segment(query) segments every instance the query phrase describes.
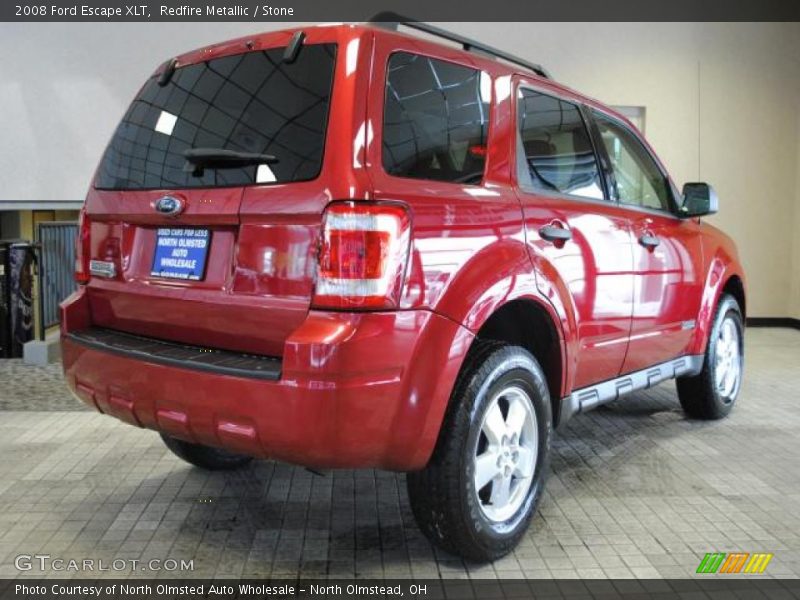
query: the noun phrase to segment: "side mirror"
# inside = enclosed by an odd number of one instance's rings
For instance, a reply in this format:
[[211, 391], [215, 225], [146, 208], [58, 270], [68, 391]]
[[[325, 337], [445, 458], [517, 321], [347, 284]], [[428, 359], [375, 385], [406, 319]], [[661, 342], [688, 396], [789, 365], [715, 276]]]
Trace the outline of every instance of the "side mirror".
[[718, 197], [712, 186], [706, 183], [686, 183], [683, 188], [683, 203], [680, 209], [680, 217], [696, 217], [714, 214], [718, 211]]

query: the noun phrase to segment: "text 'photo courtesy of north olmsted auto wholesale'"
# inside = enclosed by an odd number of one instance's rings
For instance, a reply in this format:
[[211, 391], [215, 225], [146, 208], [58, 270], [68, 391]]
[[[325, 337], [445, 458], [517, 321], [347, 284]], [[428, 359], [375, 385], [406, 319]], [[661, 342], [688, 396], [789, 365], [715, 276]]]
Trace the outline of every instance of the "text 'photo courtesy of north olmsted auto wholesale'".
[[0, 459], [0, 600], [311, 598], [800, 598], [800, 169], [800, 4], [741, 0], [672, 3], [575, 0], [557, 3], [275, 0], [159, 0], [17, 0], [0, 6]]

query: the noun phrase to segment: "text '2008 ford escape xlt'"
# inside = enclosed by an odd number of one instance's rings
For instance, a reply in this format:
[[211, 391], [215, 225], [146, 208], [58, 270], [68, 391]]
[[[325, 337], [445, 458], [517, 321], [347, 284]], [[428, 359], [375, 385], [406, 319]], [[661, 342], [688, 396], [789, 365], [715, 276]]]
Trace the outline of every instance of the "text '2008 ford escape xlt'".
[[449, 47], [379, 26], [339, 25], [280, 31], [211, 46], [169, 60], [145, 83], [122, 119], [102, 159], [82, 212], [76, 270], [80, 289], [62, 305], [63, 361], [68, 384], [78, 397], [99, 411], [160, 433], [171, 450], [193, 464], [210, 469], [236, 468], [256, 455], [314, 467], [375, 467], [406, 471], [413, 513], [430, 540], [469, 559], [491, 560], [511, 550], [525, 532], [543, 491], [553, 428], [575, 414], [672, 377], [689, 416], [715, 419], [729, 413], [742, 384], [744, 279], [733, 242], [699, 217], [716, 212], [717, 198], [708, 184], [690, 183], [679, 193], [654, 153], [633, 127], [614, 111], [554, 82], [541, 67], [428, 25], [408, 23], [463, 46]]

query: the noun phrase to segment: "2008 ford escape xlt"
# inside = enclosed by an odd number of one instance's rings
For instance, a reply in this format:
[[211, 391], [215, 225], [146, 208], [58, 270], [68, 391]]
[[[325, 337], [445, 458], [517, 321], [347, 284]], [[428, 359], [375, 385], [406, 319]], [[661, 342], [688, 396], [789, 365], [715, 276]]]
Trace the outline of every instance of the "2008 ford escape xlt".
[[81, 216], [76, 269], [79, 288], [62, 306], [63, 367], [71, 390], [91, 407], [136, 426], [157, 430], [173, 453], [202, 468], [239, 468], [253, 457], [268, 457], [310, 467], [374, 467], [406, 471], [411, 507], [428, 538], [467, 559], [492, 560], [511, 550], [526, 530], [543, 491], [553, 429], [572, 416], [632, 391], [675, 377], [681, 404], [691, 417], [711, 419], [728, 415], [740, 390], [743, 360], [744, 275], [732, 240], [699, 218], [716, 211], [718, 201], [710, 185], [690, 182], [679, 193], [661, 163], [634, 127], [614, 111], [554, 82], [541, 67], [428, 25], [408, 23], [464, 49], [400, 33], [384, 24], [323, 26], [268, 33], [190, 52], [164, 63], [144, 84], [122, 119], [98, 167]]

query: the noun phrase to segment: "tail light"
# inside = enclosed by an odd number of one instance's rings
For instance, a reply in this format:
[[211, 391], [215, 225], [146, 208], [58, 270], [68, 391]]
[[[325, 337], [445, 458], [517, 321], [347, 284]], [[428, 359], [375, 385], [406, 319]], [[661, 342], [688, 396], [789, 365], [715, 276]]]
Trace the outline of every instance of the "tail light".
[[84, 207], [80, 212], [78, 230], [78, 234], [76, 239], [75, 258], [75, 268], [74, 279], [79, 284], [85, 284], [89, 282], [90, 278], [90, 256], [91, 252], [90, 243], [90, 234], [91, 224]]
[[397, 308], [399, 301], [408, 258], [410, 241], [410, 218], [406, 207], [400, 204], [360, 202], [335, 202], [328, 206], [323, 217], [323, 225], [314, 302], [314, 307], [339, 309], [380, 308]]

